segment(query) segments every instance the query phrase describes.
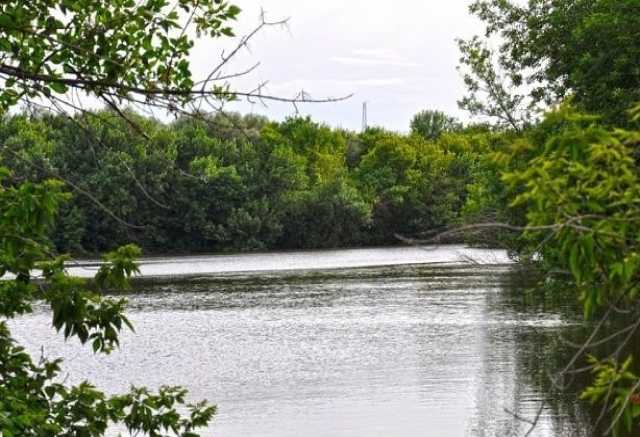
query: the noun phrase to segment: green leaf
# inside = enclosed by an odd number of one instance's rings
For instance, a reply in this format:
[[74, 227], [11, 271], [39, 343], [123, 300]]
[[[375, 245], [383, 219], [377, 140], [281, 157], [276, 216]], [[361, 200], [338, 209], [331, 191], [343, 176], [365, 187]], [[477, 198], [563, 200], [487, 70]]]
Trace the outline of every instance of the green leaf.
[[577, 282], [581, 282], [582, 273], [580, 267], [579, 260], [579, 256], [580, 248], [575, 242], [570, 251], [569, 262], [569, 266], [571, 271]]
[[49, 88], [54, 91], [60, 94], [65, 94], [68, 90], [68, 86], [65, 84], [61, 82], [54, 81], [49, 83]]
[[[0, 14], [0, 27], [5, 28], [11, 28], [13, 25], [14, 20], [13, 19], [10, 15], [6, 14]], [[6, 38], [1, 38], [4, 39]]]

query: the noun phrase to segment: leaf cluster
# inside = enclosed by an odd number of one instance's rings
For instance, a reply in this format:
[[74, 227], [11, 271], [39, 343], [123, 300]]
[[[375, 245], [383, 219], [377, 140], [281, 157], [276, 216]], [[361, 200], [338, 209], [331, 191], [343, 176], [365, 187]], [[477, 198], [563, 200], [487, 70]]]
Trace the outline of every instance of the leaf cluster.
[[0, 91], [0, 110], [7, 110], [23, 98], [51, 98], [55, 103], [57, 95], [65, 94], [71, 89], [79, 90], [107, 101], [131, 100], [133, 94], [152, 99], [154, 95], [171, 95], [178, 105], [192, 98], [194, 83], [191, 72], [189, 57], [195, 41], [193, 35], [214, 38], [234, 35], [228, 23], [236, 18], [241, 10], [236, 6], [220, 0], [147, 0], [143, 1], [125, 0], [104, 1], [100, 0], [10, 0], [0, 4], [0, 75], [4, 80], [4, 85]]

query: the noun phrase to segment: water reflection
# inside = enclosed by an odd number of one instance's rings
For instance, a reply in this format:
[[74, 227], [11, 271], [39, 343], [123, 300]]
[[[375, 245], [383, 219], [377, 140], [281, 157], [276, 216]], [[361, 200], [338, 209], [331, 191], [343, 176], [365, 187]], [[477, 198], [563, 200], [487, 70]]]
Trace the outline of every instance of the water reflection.
[[88, 378], [109, 391], [125, 390], [132, 383], [155, 387], [168, 382], [187, 386], [195, 399], [206, 398], [217, 403], [220, 410], [211, 431], [215, 436], [493, 436], [524, 435], [529, 426], [505, 410], [533, 420], [542, 401], [546, 402], [533, 436], [588, 435], [580, 407], [569, 394], [565, 397], [546, 389], [541, 380], [557, 359], [557, 334], [574, 328], [573, 310], [561, 302], [552, 306], [518, 304], [529, 278], [518, 277], [510, 265], [420, 266], [416, 265], [272, 275], [267, 280], [243, 276], [210, 281], [140, 287], [130, 298], [130, 314], [138, 332], [124, 336], [122, 349], [110, 357], [93, 357], [90, 352], [53, 336], [45, 309], [12, 324], [15, 334], [35, 352], [44, 344], [46, 355], [67, 357], [65, 368], [72, 382]]

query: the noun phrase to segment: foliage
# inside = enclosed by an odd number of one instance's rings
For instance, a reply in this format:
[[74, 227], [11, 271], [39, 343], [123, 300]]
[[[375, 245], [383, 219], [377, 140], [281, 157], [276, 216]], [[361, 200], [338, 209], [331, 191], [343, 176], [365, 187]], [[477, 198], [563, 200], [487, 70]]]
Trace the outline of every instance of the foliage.
[[[481, 110], [489, 115], [498, 115], [492, 109], [497, 109], [502, 116], [514, 116], [516, 107], [534, 108], [539, 104], [549, 105], [571, 96], [578, 109], [602, 115], [604, 122], [627, 126], [629, 121], [625, 113], [640, 97], [640, 71], [637, 66], [637, 60], [640, 56], [640, 4], [635, 0], [533, 0], [526, 3], [500, 0], [476, 0], [469, 9], [485, 23], [487, 40], [498, 40], [497, 58], [492, 59], [485, 42], [477, 38], [461, 43], [463, 62], [471, 72], [465, 79], [470, 93], [461, 103], [473, 112]], [[486, 92], [487, 100], [477, 95], [481, 87]], [[492, 72], [502, 70], [499, 81]], [[525, 121], [533, 120], [528, 116]]]
[[[32, 299], [45, 301], [51, 307], [53, 327], [67, 338], [76, 338], [82, 343], [90, 342], [95, 353], [110, 353], [118, 344], [118, 334], [125, 327], [133, 328], [124, 314], [125, 300], [104, 298], [101, 293], [106, 289], [127, 287], [128, 277], [137, 271], [133, 258], [139, 255], [139, 248], [127, 246], [105, 255], [105, 262], [96, 277], [96, 287], [101, 292], [92, 291], [85, 280], [69, 277], [65, 271], [65, 256], [53, 256], [47, 241], [58, 207], [69, 198], [59, 181], [49, 180], [39, 183], [14, 183], [12, 173], [0, 167], [0, 208], [3, 212], [0, 221], [0, 273], [14, 277], [0, 281], [0, 314], [6, 319], [30, 312]], [[169, 431], [185, 436], [195, 436], [194, 430], [208, 422], [215, 410], [204, 403], [190, 406], [190, 416], [182, 417], [175, 409], [185, 403], [185, 390], [163, 386], [156, 395], [144, 389], [135, 388], [128, 394], [108, 397], [86, 382], [70, 387], [58, 382], [61, 360], [33, 362], [27, 352], [11, 338], [6, 320], [0, 324], [0, 430], [3, 436], [42, 435], [76, 435], [99, 436], [104, 434], [110, 423], [123, 423], [129, 431], [157, 435]], [[39, 279], [31, 276], [37, 268], [42, 272]]]
[[589, 401], [594, 404], [603, 403], [608, 407], [608, 413], [613, 417], [614, 422], [610, 428], [613, 432], [613, 436], [618, 436], [623, 430], [630, 434], [634, 429], [635, 424], [640, 417], [640, 395], [637, 383], [640, 379], [631, 369], [632, 357], [630, 356], [621, 364], [613, 359], [601, 361], [591, 355], [588, 360], [593, 367], [594, 383], [582, 393], [581, 398]]
[[411, 121], [410, 125], [412, 133], [420, 135], [429, 140], [437, 140], [443, 133], [458, 130], [461, 128], [461, 124], [454, 118], [440, 111], [424, 110], [414, 115]]
[[[361, 134], [332, 129], [304, 118], [291, 118], [281, 123], [230, 114], [195, 120], [180, 119], [168, 125], [127, 111], [127, 117], [144, 127], [146, 137], [111, 110], [67, 118], [44, 113], [28, 117], [21, 115], [6, 117], [0, 124], [0, 139], [13, 148], [0, 150], [0, 155], [22, 178], [38, 181], [55, 174], [76, 186], [76, 194], [62, 208], [51, 237], [59, 251], [100, 253], [134, 241], [147, 252], [182, 252], [234, 250], [316, 248], [397, 243], [396, 233], [413, 237], [431, 229], [457, 223], [469, 191], [487, 164], [488, 154], [497, 143], [488, 132], [444, 133], [435, 142], [417, 135], [404, 135], [373, 129]], [[350, 144], [358, 144], [358, 157], [349, 164]], [[223, 123], [227, 116], [233, 119], [233, 126]]]
[[277, 243], [279, 247], [288, 249], [311, 248], [329, 248], [343, 246], [347, 247], [360, 245], [367, 240], [367, 234], [371, 219], [371, 209], [358, 190], [348, 180], [340, 178], [335, 180], [330, 183], [316, 186], [310, 190], [297, 193], [288, 198], [282, 219], [282, 233]]
[[[593, 123], [593, 118], [575, 113], [568, 107], [548, 117], [546, 123], [556, 125], [557, 133], [550, 135], [540, 149], [540, 153], [529, 161], [527, 168], [506, 173], [503, 178], [508, 186], [520, 188], [520, 193], [513, 198], [512, 206], [526, 205], [526, 216], [528, 227], [543, 229], [526, 233], [536, 244], [535, 248], [545, 259], [570, 271], [581, 294], [586, 316], [590, 316], [597, 309], [622, 299], [632, 303], [640, 290], [638, 283], [640, 260], [640, 224], [637, 219], [640, 215], [640, 184], [638, 168], [633, 155], [633, 147], [640, 139], [640, 132], [612, 131]], [[537, 243], [551, 231], [554, 241], [543, 245]]]
[[458, 101], [459, 107], [468, 111], [471, 115], [485, 117], [494, 122], [498, 127], [520, 131], [530, 124], [535, 108], [535, 102], [527, 101], [526, 96], [518, 92], [518, 80], [495, 64], [495, 54], [488, 48], [487, 43], [476, 36], [467, 41], [458, 39], [458, 44], [461, 55], [460, 61], [462, 68], [464, 83], [467, 88], [468, 94]]
[[[215, 409], [204, 402], [186, 406], [186, 390], [162, 386], [156, 395], [143, 388], [133, 388], [129, 394], [107, 396], [87, 382], [69, 387], [59, 377], [61, 360], [35, 362], [12, 338], [5, 320], [30, 312], [32, 300], [38, 299], [50, 306], [53, 327], [67, 338], [77, 338], [82, 344], [90, 342], [95, 353], [110, 353], [119, 343], [119, 332], [130, 324], [124, 313], [125, 300], [102, 297], [105, 290], [126, 288], [130, 276], [138, 271], [134, 261], [141, 251], [134, 245], [128, 245], [104, 255], [104, 262], [92, 285], [65, 272], [65, 256], [58, 255], [51, 245], [53, 227], [62, 228], [67, 235], [53, 235], [53, 240], [73, 248], [84, 245], [83, 238], [92, 231], [106, 239], [105, 216], [124, 225], [124, 218], [140, 212], [142, 218], [155, 213], [160, 204], [140, 210], [127, 187], [138, 186], [149, 200], [158, 193], [145, 191], [144, 185], [157, 187], [166, 182], [165, 163], [175, 158], [175, 149], [164, 147], [158, 152], [139, 141], [147, 127], [153, 131], [154, 123], [121, 110], [122, 102], [143, 104], [174, 111], [201, 96], [225, 101], [235, 98], [228, 86], [206, 81], [195, 85], [188, 59], [196, 37], [216, 38], [234, 35], [227, 23], [239, 14], [239, 7], [217, 0], [151, 0], [140, 2], [132, 0], [36, 0], [30, 1], [8, 0], [0, 4], [0, 112], [4, 117], [17, 103], [45, 104], [62, 115], [55, 117], [45, 114], [37, 120], [19, 116], [3, 121], [0, 136], [0, 317], [0, 434], [4, 436], [104, 435], [112, 423], [123, 424], [130, 433], [157, 436], [169, 433], [192, 437], [212, 419]], [[107, 128], [105, 119], [89, 113], [67, 118], [65, 110], [78, 109], [75, 98], [79, 92], [99, 99], [108, 106], [129, 129]], [[65, 185], [85, 195], [84, 203], [62, 206], [72, 198], [59, 180], [61, 173], [73, 173]], [[171, 135], [161, 130], [155, 133], [156, 144], [168, 144]], [[102, 202], [86, 189], [102, 183]], [[134, 143], [126, 135], [131, 128], [138, 132]], [[205, 175], [215, 174], [215, 169], [206, 168]], [[128, 237], [133, 226], [119, 236]], [[71, 100], [67, 96], [72, 90], [77, 94]], [[86, 209], [87, 202], [99, 208]], [[62, 219], [55, 217], [65, 207]], [[97, 135], [86, 136], [85, 128]], [[91, 173], [99, 162], [100, 171]], [[136, 173], [146, 175], [138, 180]]]
[[[475, 0], [469, 9], [485, 23], [485, 36], [459, 42], [461, 62], [468, 94], [458, 103], [473, 114], [496, 119], [501, 143], [479, 159], [462, 214], [473, 223], [498, 211], [486, 226], [509, 231], [512, 237], [503, 239], [520, 259], [533, 260], [547, 275], [547, 283], [577, 291], [586, 318], [602, 317], [601, 323], [610, 323], [611, 313], [626, 307], [636, 319], [640, 277], [640, 154], [640, 132], [636, 131], [638, 109], [628, 111], [640, 98], [640, 71], [637, 66], [640, 44], [640, 3], [634, 0], [531, 0], [527, 2], [504, 0]], [[637, 325], [634, 320], [621, 337], [619, 333], [608, 339], [614, 353], [603, 359], [590, 359], [595, 378], [583, 394], [584, 398], [604, 406], [600, 417], [609, 419], [607, 427], [615, 433], [639, 431], [638, 377], [632, 366], [632, 357], [620, 359], [626, 344], [637, 337]], [[544, 108], [552, 108], [543, 118], [539, 118]]]
[[194, 42], [190, 33], [183, 30], [181, 15], [191, 16], [191, 28], [198, 36], [205, 35], [213, 38], [234, 35], [227, 22], [236, 18], [240, 11], [238, 7], [218, 0], [180, 0], [175, 6], [164, 0], [150, 0], [142, 2], [131, 0], [104, 1], [98, 0], [34, 0], [27, 2], [20, 0], [4, 1], [0, 9], [0, 51], [1, 57], [0, 72], [6, 80], [0, 94], [0, 109], [7, 109], [23, 98], [50, 97], [65, 93], [73, 87], [112, 103], [122, 99], [129, 100], [132, 93], [140, 96], [171, 95], [177, 103], [191, 100], [194, 83], [188, 58]]
[[[585, 318], [607, 317], [611, 308], [623, 307], [633, 309], [637, 304], [640, 287], [640, 186], [640, 173], [635, 152], [640, 141], [640, 132], [609, 128], [601, 124], [597, 117], [581, 114], [569, 105], [564, 105], [551, 113], [537, 126], [501, 153], [502, 177], [511, 207], [520, 210], [522, 219], [519, 223], [523, 228], [519, 250], [520, 254], [537, 259], [541, 268], [549, 273], [550, 280], [559, 281], [552, 272], [567, 271], [565, 287], [575, 289], [583, 305]], [[634, 403], [629, 403], [629, 398], [636, 399], [637, 378], [630, 367], [631, 355], [621, 365], [618, 360], [625, 343], [620, 337], [612, 339], [616, 352], [602, 361], [591, 360], [596, 378], [584, 392], [584, 398], [601, 403], [611, 413], [609, 426], [617, 431], [636, 429], [639, 414]]]

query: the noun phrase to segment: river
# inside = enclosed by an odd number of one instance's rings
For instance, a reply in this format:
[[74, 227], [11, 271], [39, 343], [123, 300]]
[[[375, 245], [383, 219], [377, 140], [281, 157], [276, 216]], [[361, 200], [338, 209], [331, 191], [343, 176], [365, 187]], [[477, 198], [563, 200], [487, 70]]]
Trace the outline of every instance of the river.
[[[109, 392], [125, 391], [132, 384], [154, 387], [178, 384], [187, 387], [193, 400], [205, 398], [219, 406], [213, 425], [202, 435], [279, 437], [296, 436], [498, 436], [525, 435], [531, 425], [513, 415], [532, 421], [542, 407], [540, 417], [531, 436], [589, 435], [580, 407], [572, 401], [575, 395], [553, 400], [539, 379], [549, 370], [544, 365], [556, 361], [554, 343], [559, 335], [579, 322], [559, 306], [518, 304], [529, 283], [527, 274], [518, 271], [502, 251], [470, 250], [457, 245], [434, 248], [400, 248], [176, 258], [146, 260], [142, 265], [143, 275], [150, 278], [191, 277], [189, 281], [140, 282], [129, 295], [129, 314], [137, 332], [123, 334], [121, 349], [108, 356], [96, 356], [73, 341], [65, 342], [52, 331], [48, 309], [36, 305], [35, 313], [11, 322], [12, 331], [33, 353], [65, 357], [65, 375], [71, 383], [88, 379]], [[90, 271], [86, 266], [71, 269]]]

